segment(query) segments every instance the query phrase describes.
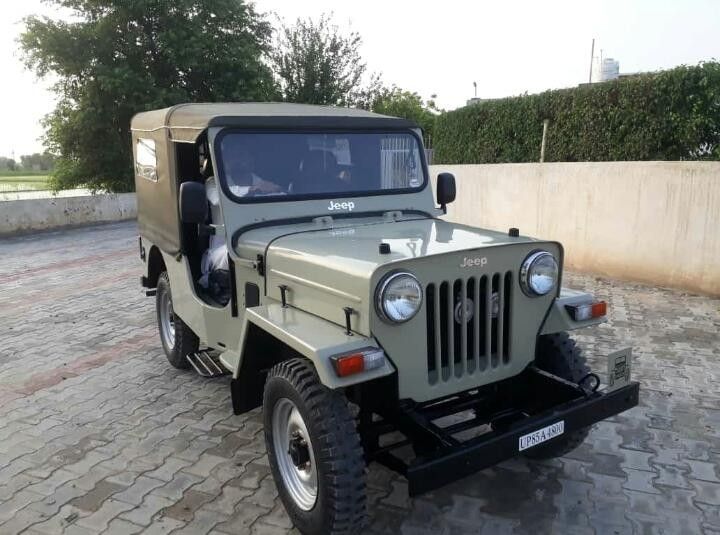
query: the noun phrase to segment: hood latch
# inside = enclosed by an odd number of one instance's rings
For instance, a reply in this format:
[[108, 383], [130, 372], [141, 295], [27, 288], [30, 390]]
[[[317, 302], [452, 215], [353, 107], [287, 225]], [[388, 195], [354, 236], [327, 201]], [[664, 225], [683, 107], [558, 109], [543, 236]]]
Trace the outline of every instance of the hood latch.
[[353, 308], [349, 307], [344, 307], [343, 310], [345, 314], [346, 332], [344, 333], [348, 336], [353, 336], [353, 334], [351, 328], [351, 317], [354, 312], [355, 312]]

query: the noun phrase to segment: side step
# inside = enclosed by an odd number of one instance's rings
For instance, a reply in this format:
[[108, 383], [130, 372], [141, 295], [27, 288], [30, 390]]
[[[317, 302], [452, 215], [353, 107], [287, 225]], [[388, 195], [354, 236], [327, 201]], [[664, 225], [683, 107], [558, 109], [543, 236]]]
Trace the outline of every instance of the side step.
[[222, 376], [229, 373], [222, 365], [217, 357], [212, 355], [204, 350], [202, 350], [195, 353], [186, 355], [186, 359], [199, 375], [206, 378], [212, 378]]

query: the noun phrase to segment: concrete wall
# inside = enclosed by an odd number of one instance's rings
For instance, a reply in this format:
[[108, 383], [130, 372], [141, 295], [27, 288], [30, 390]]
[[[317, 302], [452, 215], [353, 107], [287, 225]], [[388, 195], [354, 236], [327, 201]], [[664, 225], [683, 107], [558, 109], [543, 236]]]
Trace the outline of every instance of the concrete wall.
[[135, 218], [137, 214], [135, 194], [127, 194], [91, 195], [72, 197], [62, 197], [8, 201], [0, 201], [0, 235], [67, 226], [101, 222], [118, 221]]
[[[672, 286], [720, 296], [720, 162], [600, 162], [594, 163], [567, 163], [431, 166], [432, 180], [441, 170], [455, 173], [458, 189], [457, 201], [448, 207], [448, 219], [466, 224], [501, 230], [517, 226], [522, 234], [559, 241], [565, 246], [565, 265], [569, 268], [663, 286]], [[136, 202], [134, 193], [0, 202], [0, 235], [74, 225], [136, 218]]]
[[458, 193], [456, 202], [448, 207], [448, 219], [467, 224], [502, 230], [517, 226], [522, 234], [560, 241], [565, 246], [565, 266], [573, 269], [706, 293], [720, 295], [720, 162], [600, 162], [594, 163], [567, 163], [431, 166], [431, 177], [442, 171], [454, 172], [457, 180]]

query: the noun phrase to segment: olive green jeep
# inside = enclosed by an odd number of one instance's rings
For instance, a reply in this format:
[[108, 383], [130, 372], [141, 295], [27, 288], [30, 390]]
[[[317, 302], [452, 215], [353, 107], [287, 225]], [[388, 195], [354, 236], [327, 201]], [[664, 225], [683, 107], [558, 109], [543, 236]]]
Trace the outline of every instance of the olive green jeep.
[[567, 331], [604, 322], [607, 305], [587, 294], [561, 288], [563, 250], [561, 244], [523, 236], [514, 228], [502, 233], [440, 220], [455, 196], [455, 177], [439, 173], [433, 195], [420, 128], [411, 121], [352, 109], [290, 104], [246, 103], [242, 104], [188, 104], [138, 114], [132, 121], [143, 286], [155, 297], [161, 342], [170, 364], [211, 378], [228, 374], [233, 411], [238, 415], [262, 406], [269, 463], [280, 495], [293, 522], [302, 533], [358, 533], [366, 516], [365, 475], [369, 462], [380, 463], [406, 476], [410, 495], [423, 493], [519, 454], [540, 459], [562, 455], [581, 443], [592, 424], [638, 404], [639, 386], [630, 380], [630, 350], [619, 350], [608, 357], [608, 386], [603, 389]]

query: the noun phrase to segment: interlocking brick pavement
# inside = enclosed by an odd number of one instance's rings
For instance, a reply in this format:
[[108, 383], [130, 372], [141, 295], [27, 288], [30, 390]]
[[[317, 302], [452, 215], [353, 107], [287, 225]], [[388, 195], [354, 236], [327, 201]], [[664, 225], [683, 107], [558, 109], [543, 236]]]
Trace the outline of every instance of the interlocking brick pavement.
[[[155, 327], [154, 304], [140, 289], [135, 225], [126, 223], [0, 239], [0, 534], [242, 533], [282, 534], [294, 531], [278, 499], [265, 456], [259, 410], [239, 417], [231, 413], [227, 378], [209, 381], [166, 364]], [[584, 445], [564, 458], [540, 463], [517, 458], [416, 499], [408, 499], [405, 480], [374, 464], [369, 470], [370, 533], [398, 535], [489, 533], [720, 533], [720, 299], [568, 273], [566, 285], [588, 289], [610, 302], [612, 322], [577, 336], [597, 369], [603, 370], [602, 356], [622, 346], [633, 345], [636, 375], [643, 387], [640, 407], [597, 425]]]

